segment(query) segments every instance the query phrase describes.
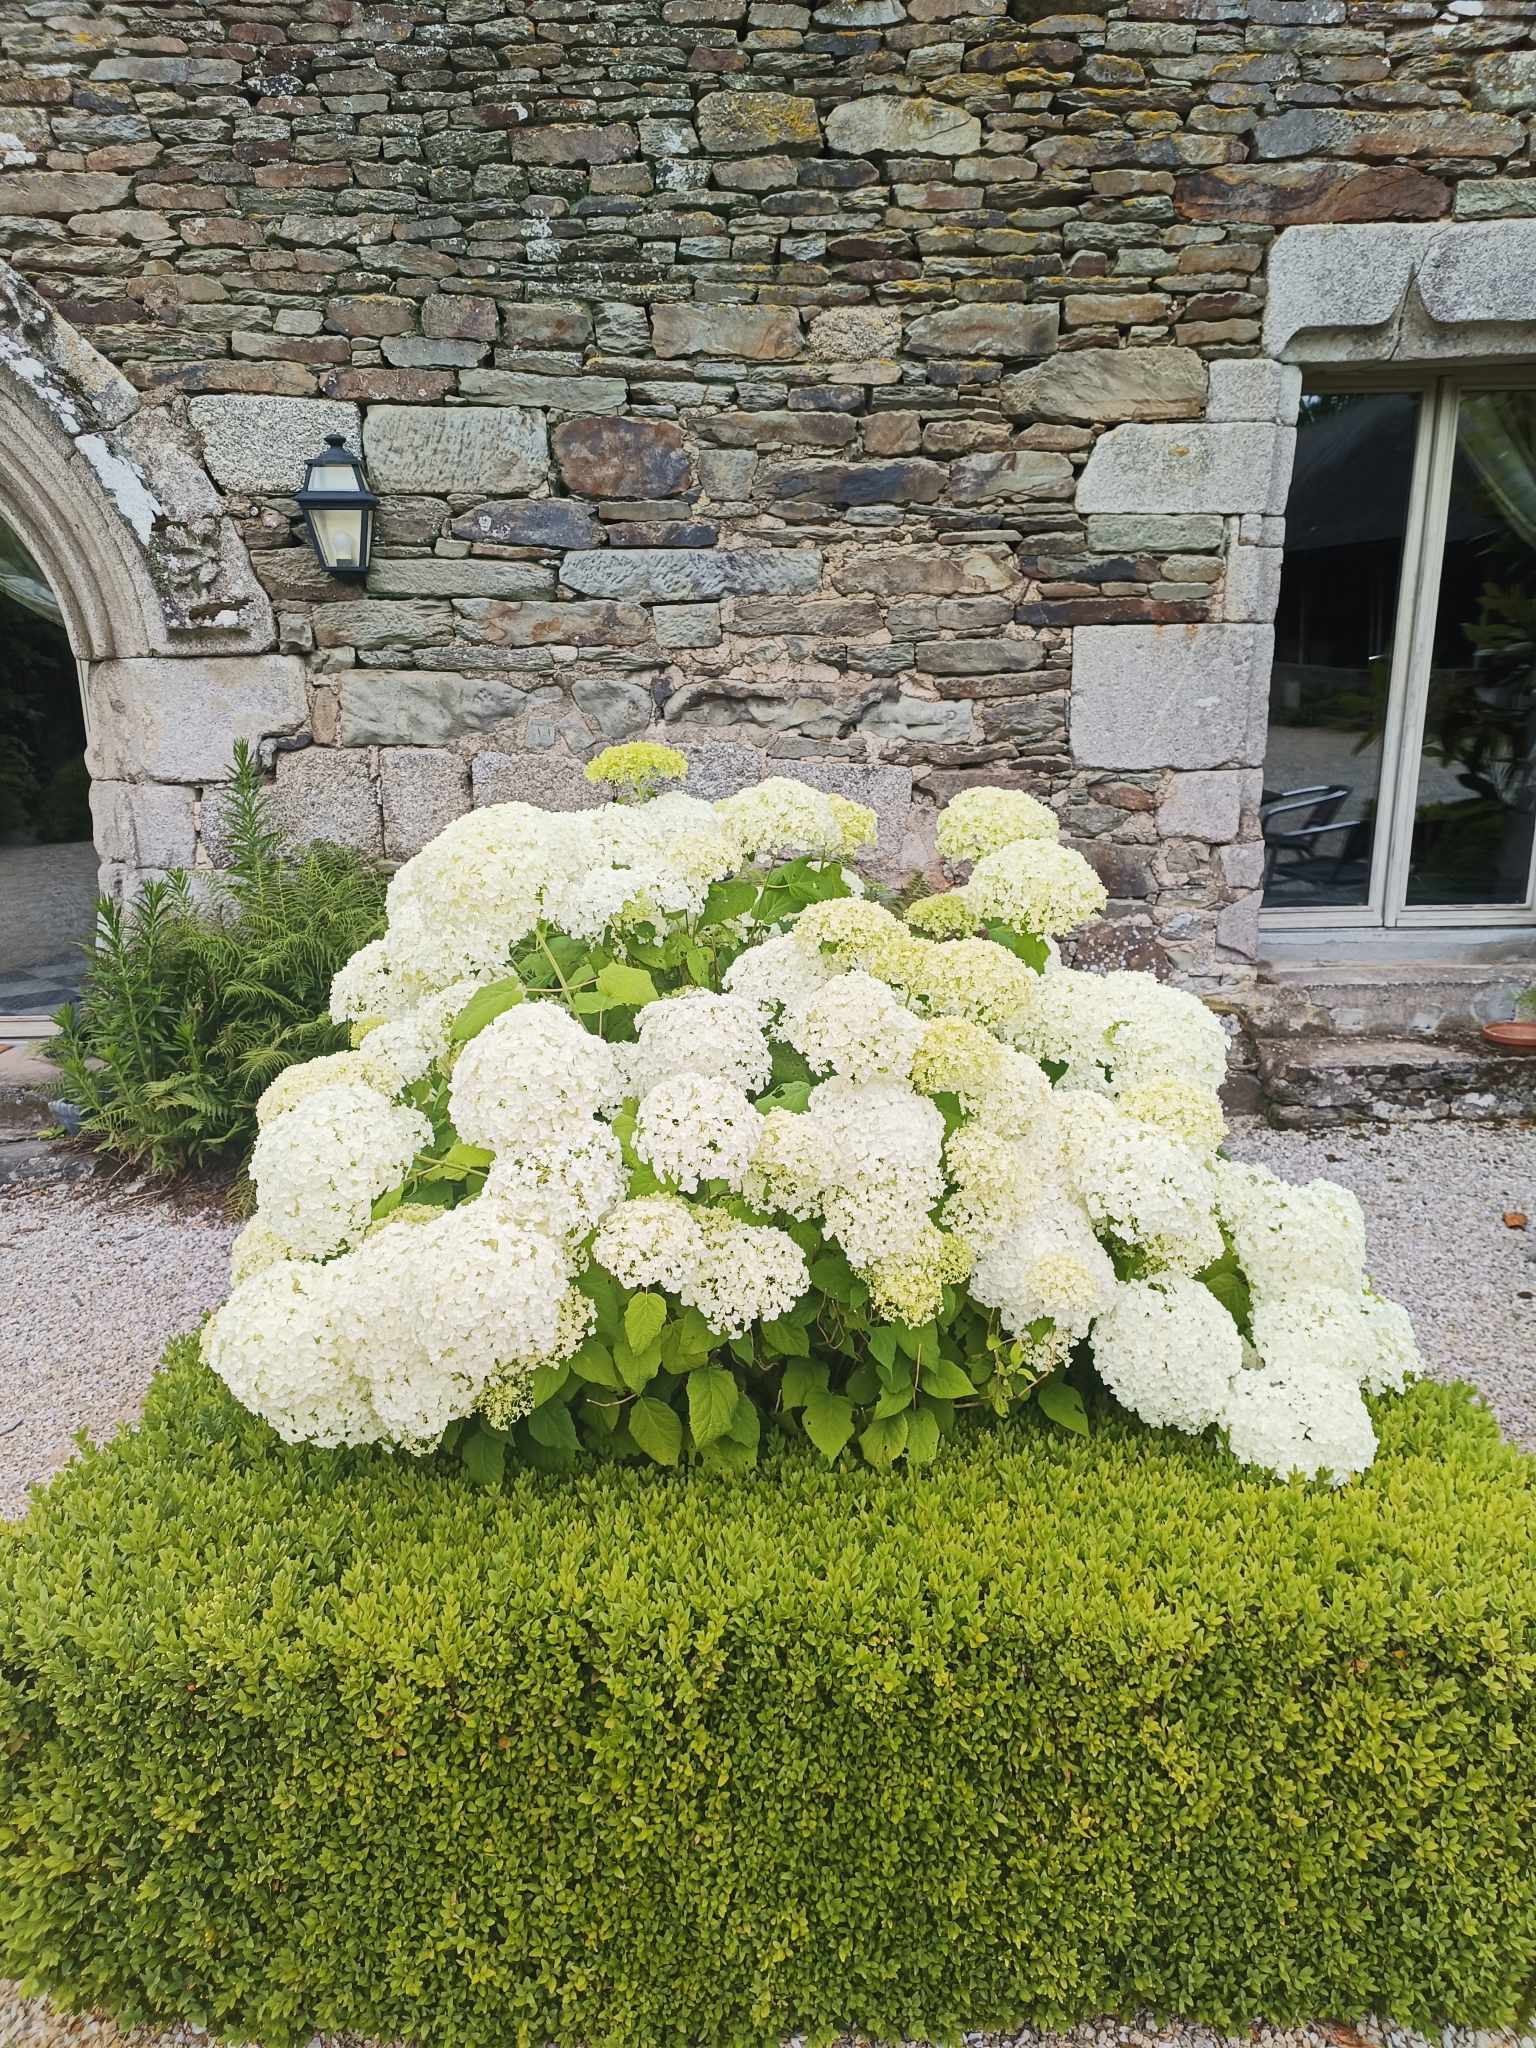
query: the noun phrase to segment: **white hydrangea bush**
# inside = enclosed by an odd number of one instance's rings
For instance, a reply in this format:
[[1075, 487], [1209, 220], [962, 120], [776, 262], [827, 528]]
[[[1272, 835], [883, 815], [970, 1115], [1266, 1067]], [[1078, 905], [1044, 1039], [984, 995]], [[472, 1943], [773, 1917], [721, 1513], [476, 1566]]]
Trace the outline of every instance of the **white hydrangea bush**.
[[461, 818], [392, 878], [387, 931], [337, 974], [331, 1008], [354, 1048], [285, 1071], [263, 1097], [251, 1170], [258, 1205], [232, 1256], [232, 1293], [204, 1329], [205, 1357], [237, 1396], [290, 1441], [456, 1451], [477, 1478], [495, 1479], [509, 1455], [556, 1469], [587, 1455], [750, 1464], [765, 1428], [804, 1434], [830, 1460], [852, 1446], [875, 1466], [930, 1460], [967, 1409], [1000, 1414], [1032, 1399], [1055, 1424], [1087, 1430], [1083, 1390], [1097, 1386], [1150, 1427], [1216, 1435], [1244, 1465], [1340, 1483], [1370, 1464], [1375, 1442], [1366, 1396], [1400, 1389], [1419, 1364], [1407, 1315], [1369, 1288], [1359, 1203], [1325, 1181], [1297, 1188], [1223, 1156], [1224, 1033], [1198, 999], [1139, 974], [1083, 974], [1062, 966], [1054, 942], [1099, 914], [1105, 891], [1046, 806], [1016, 791], [968, 789], [940, 815], [937, 845], [959, 883], [897, 911], [848, 864], [875, 839], [872, 812], [783, 777], [709, 804], [679, 790], [687, 763], [671, 749], [610, 749], [587, 772], [620, 800], [573, 814], [505, 804]]

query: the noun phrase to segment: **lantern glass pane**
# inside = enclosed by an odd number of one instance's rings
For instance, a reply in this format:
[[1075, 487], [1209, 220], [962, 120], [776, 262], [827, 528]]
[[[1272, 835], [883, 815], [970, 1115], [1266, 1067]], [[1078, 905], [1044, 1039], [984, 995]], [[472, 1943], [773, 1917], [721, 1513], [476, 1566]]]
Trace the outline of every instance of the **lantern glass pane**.
[[362, 566], [365, 518], [361, 507], [313, 508], [311, 515], [316, 541], [327, 567], [334, 570], [356, 569]]

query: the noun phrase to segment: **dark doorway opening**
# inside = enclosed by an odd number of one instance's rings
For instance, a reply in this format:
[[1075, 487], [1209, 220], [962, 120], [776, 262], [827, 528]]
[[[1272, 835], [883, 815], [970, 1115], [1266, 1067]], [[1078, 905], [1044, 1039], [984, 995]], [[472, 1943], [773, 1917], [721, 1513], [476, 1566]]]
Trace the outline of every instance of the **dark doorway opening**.
[[92, 841], [85, 731], [78, 672], [52, 591], [16, 537], [0, 527], [0, 1013], [14, 1014], [54, 1005], [69, 993], [78, 973], [79, 949], [93, 925], [97, 859]]

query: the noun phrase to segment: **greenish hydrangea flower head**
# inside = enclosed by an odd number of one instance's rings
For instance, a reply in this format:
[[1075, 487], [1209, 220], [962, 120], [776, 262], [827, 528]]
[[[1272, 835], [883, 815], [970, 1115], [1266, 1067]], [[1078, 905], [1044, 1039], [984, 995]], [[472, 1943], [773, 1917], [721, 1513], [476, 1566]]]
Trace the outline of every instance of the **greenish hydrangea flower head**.
[[584, 773], [590, 782], [611, 787], [619, 801], [644, 802], [653, 797], [665, 782], [685, 780], [688, 772], [686, 757], [679, 751], [660, 743], [639, 741], [605, 748], [587, 764]]

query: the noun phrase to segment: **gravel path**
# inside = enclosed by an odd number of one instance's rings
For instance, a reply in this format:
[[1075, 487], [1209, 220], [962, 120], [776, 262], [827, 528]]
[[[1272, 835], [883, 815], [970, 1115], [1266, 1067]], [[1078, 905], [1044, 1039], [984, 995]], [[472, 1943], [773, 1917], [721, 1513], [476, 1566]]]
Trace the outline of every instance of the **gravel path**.
[[[165, 1342], [222, 1297], [233, 1225], [137, 1186], [117, 1192], [77, 1183], [0, 1195], [0, 1262], [12, 1286], [0, 1332], [0, 1517], [22, 1511], [27, 1486], [68, 1459], [72, 1433], [83, 1425], [99, 1435], [134, 1414]], [[1536, 1130], [1435, 1124], [1380, 1131], [1278, 1132], [1245, 1120], [1234, 1129], [1230, 1150], [1297, 1181], [1325, 1175], [1355, 1189], [1366, 1211], [1372, 1277], [1413, 1312], [1427, 1364], [1439, 1377], [1469, 1379], [1485, 1393], [1510, 1435], [1536, 1449]], [[124, 2032], [105, 2020], [64, 2018], [0, 1983], [0, 2048], [189, 2048], [210, 2038], [195, 2027]], [[1232, 2048], [1536, 2048], [1536, 2033], [1444, 2031], [1430, 2042], [1403, 2029], [1328, 2024], [1293, 2030], [1255, 2028]], [[1057, 2035], [970, 2036], [971, 2048], [1227, 2048], [1225, 2038], [1205, 2028], [1101, 2023]], [[317, 2036], [310, 2048], [363, 2048], [350, 2037]], [[1510, 1229], [1505, 1211], [1531, 1215], [1530, 1229]]]
[[83, 1427], [100, 1437], [135, 1415], [167, 1340], [192, 1326], [227, 1293], [228, 1249], [237, 1228], [139, 1183], [113, 1185], [95, 1179], [0, 1190], [0, 1269], [7, 1277], [0, 1317], [0, 1519], [24, 1511], [28, 1485], [47, 1476], [70, 1457], [74, 1433]]

